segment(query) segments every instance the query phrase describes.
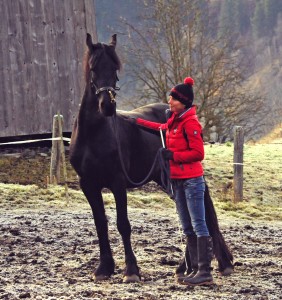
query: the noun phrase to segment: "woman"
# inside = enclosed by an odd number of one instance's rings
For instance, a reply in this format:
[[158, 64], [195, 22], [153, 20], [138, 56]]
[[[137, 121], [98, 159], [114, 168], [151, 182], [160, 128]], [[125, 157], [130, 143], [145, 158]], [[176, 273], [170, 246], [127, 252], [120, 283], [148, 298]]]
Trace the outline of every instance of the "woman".
[[168, 102], [170, 110], [170, 116], [165, 124], [156, 123], [139, 118], [135, 119], [136, 124], [155, 130], [166, 129], [166, 143], [167, 149], [163, 152], [164, 158], [170, 162], [170, 172], [178, 214], [180, 219], [183, 231], [187, 238], [185, 255], [190, 257], [191, 267], [192, 271], [185, 277], [183, 272], [187, 267], [179, 266], [176, 271], [176, 276], [179, 283], [187, 285], [206, 285], [213, 284], [213, 279], [211, 274], [212, 246], [212, 240], [209, 234], [205, 218], [204, 195], [205, 189], [204, 174], [201, 162], [204, 158], [204, 149], [202, 137], [202, 127], [198, 120], [196, 113], [196, 107], [192, 105], [194, 98], [193, 88], [194, 80], [190, 77], [186, 77], [183, 84], [179, 84], [172, 88]]

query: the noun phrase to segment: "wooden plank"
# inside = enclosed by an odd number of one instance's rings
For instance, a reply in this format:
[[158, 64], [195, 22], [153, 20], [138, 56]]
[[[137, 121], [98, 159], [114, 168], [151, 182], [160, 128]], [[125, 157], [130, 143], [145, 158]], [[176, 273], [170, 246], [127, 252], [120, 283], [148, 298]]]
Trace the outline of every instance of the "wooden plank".
[[21, 34], [18, 35], [18, 43], [22, 45], [21, 50], [21, 56], [22, 54], [21, 63], [22, 72], [21, 75], [21, 85], [23, 90], [22, 101], [25, 107], [17, 112], [22, 115], [21, 124], [20, 122], [19, 126], [24, 129], [16, 134], [26, 134], [30, 132], [35, 132], [34, 123], [35, 106], [34, 102], [36, 90], [36, 88], [34, 85], [35, 76], [34, 71], [34, 63], [33, 59], [34, 55], [33, 44], [33, 34], [32, 25], [31, 21], [32, 17], [30, 10], [30, 4], [25, 1], [19, 1], [19, 9], [21, 29]]
[[1, 5], [1, 41], [3, 42], [2, 47], [2, 61], [3, 73], [2, 71], [3, 76], [3, 80], [4, 92], [3, 90], [4, 97], [2, 101], [3, 105], [5, 117], [7, 123], [5, 128], [3, 132], [1, 132], [1, 136], [7, 136], [15, 134], [14, 127], [12, 126], [13, 122], [13, 94], [11, 76], [11, 72], [10, 68], [11, 66], [10, 62], [9, 47], [9, 37], [8, 20], [10, 17], [8, 14], [8, 9], [7, 5]]
[[5, 54], [7, 46], [7, 29], [5, 25], [7, 24], [5, 21], [4, 16], [6, 16], [6, 10], [4, 5], [0, 5], [0, 19], [2, 16], [2, 20], [3, 24], [0, 28], [0, 79], [1, 77], [0, 84], [0, 121], [1, 135], [5, 135], [5, 133], [8, 127], [9, 123], [9, 118], [8, 105], [7, 101], [5, 83], [6, 83], [5, 76]]
[[31, 81], [32, 71], [32, 59], [31, 38], [30, 29], [31, 25], [30, 23], [28, 7], [27, 3], [18, 0], [18, 5], [19, 15], [17, 19], [17, 22], [19, 30], [17, 34], [17, 42], [20, 46], [17, 51], [20, 52], [21, 59], [18, 63], [19, 65], [18, 67], [21, 71], [19, 78], [19, 84], [21, 88], [21, 97], [22, 107], [17, 109], [17, 115], [21, 115], [21, 121], [18, 126], [22, 129], [18, 134], [24, 134], [31, 131], [32, 122], [26, 122], [26, 120], [30, 120], [29, 110], [33, 110], [33, 102], [31, 101], [30, 92], [33, 89]]
[[59, 98], [56, 102], [57, 107], [56, 111], [60, 111], [64, 117], [66, 123], [68, 124], [68, 110], [70, 95], [70, 78], [69, 73], [70, 65], [70, 51], [68, 41], [71, 37], [67, 36], [67, 32], [66, 21], [67, 21], [66, 8], [70, 3], [61, 1], [61, 5], [57, 6], [55, 13], [57, 29], [56, 43], [58, 62], [58, 81], [60, 84], [60, 91]]
[[[83, 68], [83, 59], [84, 53], [86, 49], [85, 45], [86, 37], [86, 31], [85, 24], [83, 24], [84, 16], [85, 9], [83, 1], [75, 1], [73, 2], [74, 14], [74, 34], [76, 43], [75, 43], [77, 55], [78, 57], [78, 64], [77, 66], [78, 70], [78, 74], [77, 74], [79, 82], [80, 90], [81, 91], [83, 91], [84, 87]], [[82, 92], [79, 96], [80, 97], [82, 96]]]
[[74, 1], [70, 1], [68, 5], [65, 6], [66, 12], [66, 36], [68, 37], [67, 41], [67, 45], [69, 58], [68, 64], [69, 76], [69, 82], [67, 98], [68, 105], [66, 114], [64, 116], [64, 122], [65, 126], [69, 126], [71, 129], [73, 124], [75, 115], [78, 110], [78, 105], [80, 101], [81, 88], [79, 82], [80, 77], [81, 79], [82, 70], [79, 70], [79, 66], [78, 61], [83, 59], [78, 57], [77, 47], [76, 44], [77, 42], [75, 38], [75, 18], [74, 7], [73, 5]]
[[22, 30], [22, 17], [20, 12], [19, 1], [14, 0], [7, 3], [8, 11], [9, 19], [8, 17], [9, 39], [8, 41], [9, 49], [11, 77], [11, 82], [13, 97], [13, 123], [12, 123], [19, 135], [20, 134], [24, 134], [28, 129], [29, 124], [30, 123], [26, 122], [27, 118], [28, 107], [26, 106], [23, 76], [23, 46], [22, 39], [23, 41]]
[[86, 32], [87, 32], [91, 33], [93, 41], [96, 42], [98, 42], [97, 36], [96, 25], [95, 12], [94, 5], [94, 1], [92, 0], [84, 0], [85, 4], [85, 14]]
[[[57, 113], [57, 102], [59, 98], [60, 92], [60, 84], [58, 80], [58, 61], [56, 45], [55, 40], [56, 42], [57, 31], [56, 27], [55, 12], [57, 4], [55, 3], [58, 1], [49, 0], [48, 5], [43, 5], [43, 20], [45, 25], [44, 28], [44, 38], [46, 46], [46, 50], [47, 74], [48, 98], [48, 111], [46, 112], [46, 116], [50, 122], [53, 120], [53, 116]], [[49, 122], [48, 127], [50, 128], [51, 124]]]
[[34, 118], [34, 129], [39, 133], [46, 131], [46, 127], [51, 129], [51, 120], [49, 120], [49, 114], [45, 114], [49, 104], [47, 79], [48, 77], [47, 70], [46, 51], [44, 35], [44, 24], [42, 19], [43, 13], [43, 9], [41, 1], [34, 1], [31, 6], [32, 19], [33, 41], [33, 52], [34, 56], [33, 63], [33, 70], [35, 75], [33, 85], [36, 89], [35, 99], [33, 99], [34, 103], [35, 113]]
[[37, 132], [37, 125], [39, 120], [36, 113], [38, 109], [37, 110], [36, 94], [37, 96], [36, 76], [34, 64], [36, 33], [33, 26], [34, 11], [33, 6], [33, 2], [32, 1], [28, 2], [24, 2], [21, 9], [25, 14], [25, 26], [23, 39], [24, 49], [26, 60], [24, 76], [25, 82], [25, 89], [26, 105], [30, 111], [27, 114], [27, 120], [29, 120], [29, 132], [33, 133]]

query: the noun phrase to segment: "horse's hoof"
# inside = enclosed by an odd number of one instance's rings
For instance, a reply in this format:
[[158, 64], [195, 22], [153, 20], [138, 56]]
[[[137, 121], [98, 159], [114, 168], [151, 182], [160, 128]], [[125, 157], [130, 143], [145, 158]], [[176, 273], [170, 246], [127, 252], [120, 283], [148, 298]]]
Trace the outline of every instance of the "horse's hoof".
[[104, 281], [109, 279], [110, 277], [111, 276], [103, 275], [95, 275], [93, 276], [94, 282]]
[[223, 276], [227, 276], [231, 275], [234, 271], [233, 268], [229, 267], [226, 268], [222, 271], [219, 273]]
[[124, 283], [129, 283], [140, 282], [140, 277], [138, 275], [134, 274], [135, 275], [125, 276], [124, 275], [123, 282]]

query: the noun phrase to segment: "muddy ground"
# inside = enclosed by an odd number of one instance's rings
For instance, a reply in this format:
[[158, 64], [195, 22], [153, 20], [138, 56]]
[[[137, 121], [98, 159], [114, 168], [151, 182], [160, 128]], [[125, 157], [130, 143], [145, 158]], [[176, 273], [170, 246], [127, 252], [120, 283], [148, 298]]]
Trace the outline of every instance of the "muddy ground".
[[[109, 201], [106, 208], [109, 221], [109, 232], [116, 265], [116, 271], [109, 281], [94, 283], [93, 273], [98, 263], [99, 254], [97, 238], [91, 211], [82, 193], [70, 189], [70, 204], [66, 206], [63, 187], [62, 192], [50, 187], [46, 189], [46, 178], [49, 166], [49, 154], [41, 153], [39, 160], [32, 151], [23, 151], [22, 153], [2, 158], [0, 162], [1, 169], [0, 176], [0, 226], [0, 299], [14, 300], [19, 299], [54, 299], [94, 299], [117, 300], [145, 299], [149, 300], [174, 299], [281, 299], [281, 283], [282, 223], [277, 221], [249, 220], [232, 217], [227, 212], [218, 214], [221, 228], [234, 256], [235, 270], [230, 277], [222, 277], [217, 271], [217, 263], [213, 261], [214, 286], [188, 288], [174, 282], [174, 271], [182, 255], [182, 246], [177, 217], [173, 206], [145, 204], [142, 208], [133, 205], [129, 205], [129, 216], [132, 227], [132, 243], [141, 271], [142, 281], [138, 283], [124, 284], [122, 275], [124, 264], [123, 246], [115, 224], [116, 218], [114, 204]], [[77, 189], [77, 180], [75, 176], [70, 179], [69, 186]], [[145, 187], [141, 196], [153, 192]], [[37, 183], [36, 185], [23, 188], [25, 184]], [[20, 183], [11, 187], [8, 183]]]
[[7, 201], [1, 201], [0, 230], [0, 299], [110, 299], [116, 300], [123, 299], [179, 299], [281, 299], [281, 261], [282, 243], [281, 234], [282, 224], [273, 222], [240, 220], [223, 215], [219, 216], [222, 231], [235, 257], [235, 273], [228, 277], [222, 277], [216, 270], [216, 261], [213, 262], [215, 286], [189, 288], [174, 283], [174, 271], [182, 254], [179, 230], [174, 208], [153, 209], [129, 208], [129, 215], [133, 229], [132, 242], [141, 269], [142, 279], [141, 283], [122, 284], [123, 254], [123, 247], [115, 226], [115, 210], [113, 204], [107, 207], [111, 242], [116, 264], [116, 271], [110, 280], [99, 283], [93, 282], [93, 272], [98, 263], [98, 246], [91, 213], [87, 203], [72, 203], [67, 207], [50, 203], [36, 205], [27, 198], [10, 208]]

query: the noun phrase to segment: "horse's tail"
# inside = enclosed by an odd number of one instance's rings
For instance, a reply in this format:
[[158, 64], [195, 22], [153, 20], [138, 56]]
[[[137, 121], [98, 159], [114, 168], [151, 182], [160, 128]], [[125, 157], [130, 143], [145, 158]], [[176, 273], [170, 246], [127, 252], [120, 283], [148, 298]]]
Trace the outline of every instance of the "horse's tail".
[[207, 184], [206, 185], [204, 198], [205, 204], [206, 220], [209, 232], [213, 240], [214, 252], [216, 258], [218, 262], [218, 266], [219, 270], [223, 274], [228, 275], [232, 272], [233, 268], [233, 256], [230, 251], [228, 247], [220, 230], [216, 213], [209, 191]]

